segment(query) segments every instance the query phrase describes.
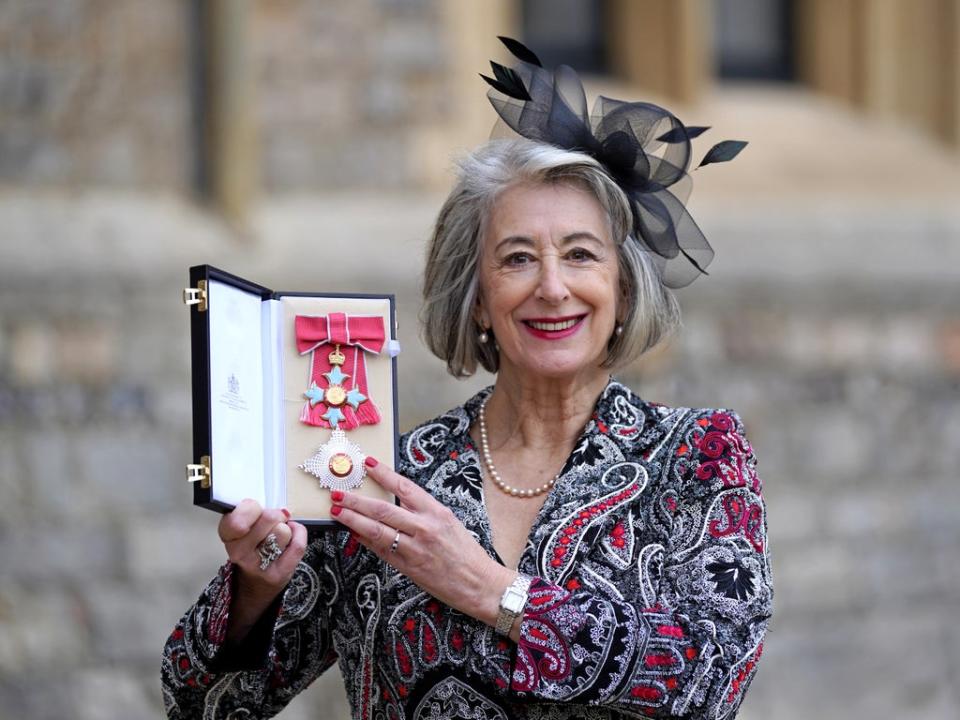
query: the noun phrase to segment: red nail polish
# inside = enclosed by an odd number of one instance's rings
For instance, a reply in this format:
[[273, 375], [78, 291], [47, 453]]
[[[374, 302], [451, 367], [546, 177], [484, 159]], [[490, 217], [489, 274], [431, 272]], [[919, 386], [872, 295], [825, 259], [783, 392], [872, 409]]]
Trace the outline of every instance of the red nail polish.
[[372, 468], [376, 467], [379, 463], [375, 458], [371, 456], [367, 456], [364, 461], [366, 466]]
[[335, 489], [330, 492], [332, 501], [337, 502], [342, 501], [344, 497], [344, 493], [340, 490]]
[[282, 507], [281, 511], [284, 515], [287, 520], [289, 520], [291, 516], [291, 514], [288, 509]]
[[340, 506], [336, 506], [336, 505], [331, 507], [331, 515], [336, 516], [338, 516], [341, 512], [343, 508]]

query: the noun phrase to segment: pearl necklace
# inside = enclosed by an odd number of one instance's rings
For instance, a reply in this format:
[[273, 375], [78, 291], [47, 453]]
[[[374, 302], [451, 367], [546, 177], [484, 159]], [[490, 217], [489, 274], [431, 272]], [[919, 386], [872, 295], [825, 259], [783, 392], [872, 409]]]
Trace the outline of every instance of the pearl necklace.
[[479, 420], [481, 439], [481, 448], [485, 464], [494, 483], [504, 493], [517, 497], [533, 497], [544, 493], [550, 490], [559, 478], [559, 473], [541, 486], [530, 489], [517, 488], [504, 483], [494, 465], [489, 447], [485, 416], [485, 408], [489, 395], [481, 404], [479, 410]]

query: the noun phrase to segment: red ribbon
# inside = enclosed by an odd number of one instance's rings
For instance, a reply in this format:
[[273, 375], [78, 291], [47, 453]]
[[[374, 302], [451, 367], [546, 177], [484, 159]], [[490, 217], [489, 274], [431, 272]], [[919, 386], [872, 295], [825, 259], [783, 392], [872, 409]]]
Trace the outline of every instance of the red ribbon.
[[[381, 419], [378, 409], [370, 398], [367, 385], [365, 352], [380, 354], [386, 341], [383, 318], [379, 316], [349, 316], [343, 313], [331, 313], [326, 316], [295, 316], [295, 326], [297, 349], [300, 354], [312, 353], [310, 378], [317, 386], [326, 390], [329, 384], [324, 374], [333, 370], [328, 357], [334, 346], [339, 344], [345, 360], [340, 369], [349, 376], [342, 386], [347, 390], [355, 389], [367, 397], [355, 410], [347, 402], [339, 407], [345, 418], [339, 425], [350, 431], [362, 424], [371, 425], [379, 423]], [[327, 410], [326, 403], [320, 402], [313, 406], [307, 400], [301, 412], [300, 420], [306, 424], [328, 428], [332, 426], [322, 416]]]

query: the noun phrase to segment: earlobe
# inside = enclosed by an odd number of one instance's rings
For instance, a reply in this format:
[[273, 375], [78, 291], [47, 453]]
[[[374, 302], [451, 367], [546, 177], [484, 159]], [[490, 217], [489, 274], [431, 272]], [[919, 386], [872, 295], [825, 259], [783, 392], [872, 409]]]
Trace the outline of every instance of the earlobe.
[[478, 294], [473, 316], [475, 323], [479, 326], [480, 330], [488, 330], [491, 325], [483, 304], [481, 296]]
[[478, 296], [477, 302], [474, 314], [474, 320], [478, 327], [477, 339], [483, 346], [489, 342], [489, 336], [488, 332], [490, 325], [486, 316], [480, 297]]

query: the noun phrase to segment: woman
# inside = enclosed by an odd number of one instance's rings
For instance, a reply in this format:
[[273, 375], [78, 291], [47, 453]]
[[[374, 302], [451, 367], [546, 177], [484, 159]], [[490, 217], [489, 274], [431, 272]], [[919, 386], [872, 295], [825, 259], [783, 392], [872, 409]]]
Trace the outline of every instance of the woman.
[[[610, 162], [618, 141], [587, 123], [599, 149], [579, 138], [571, 151], [543, 117], [535, 127], [512, 111], [559, 101], [569, 111], [569, 77], [559, 70], [548, 99], [538, 93], [546, 76], [530, 53], [513, 76], [498, 71], [501, 116], [530, 139], [491, 141], [462, 162], [458, 182], [440, 213], [429, 251], [423, 317], [426, 341], [456, 377], [471, 374], [479, 364], [496, 374], [496, 383], [457, 408], [403, 435], [397, 470], [369, 458], [368, 476], [397, 495], [398, 505], [335, 490], [333, 513], [345, 529], [307, 542], [306, 530], [283, 513], [245, 501], [221, 520], [219, 531], [230, 560], [179, 624], [167, 644], [163, 670], [165, 700], [169, 717], [269, 717], [333, 663], [339, 661], [355, 718], [501, 718], [732, 717], [760, 658], [772, 597], [763, 507], [753, 454], [737, 415], [723, 410], [670, 408], [646, 402], [609, 377], [611, 369], [635, 359], [669, 332], [679, 318], [669, 286], [689, 282], [708, 260], [709, 249], [680, 204], [665, 198], [664, 169], [647, 160], [646, 185], [631, 184], [623, 163]], [[683, 129], [674, 140], [659, 138], [684, 126], [658, 107], [656, 118], [633, 150], [654, 140], [687, 146], [696, 129]]]

